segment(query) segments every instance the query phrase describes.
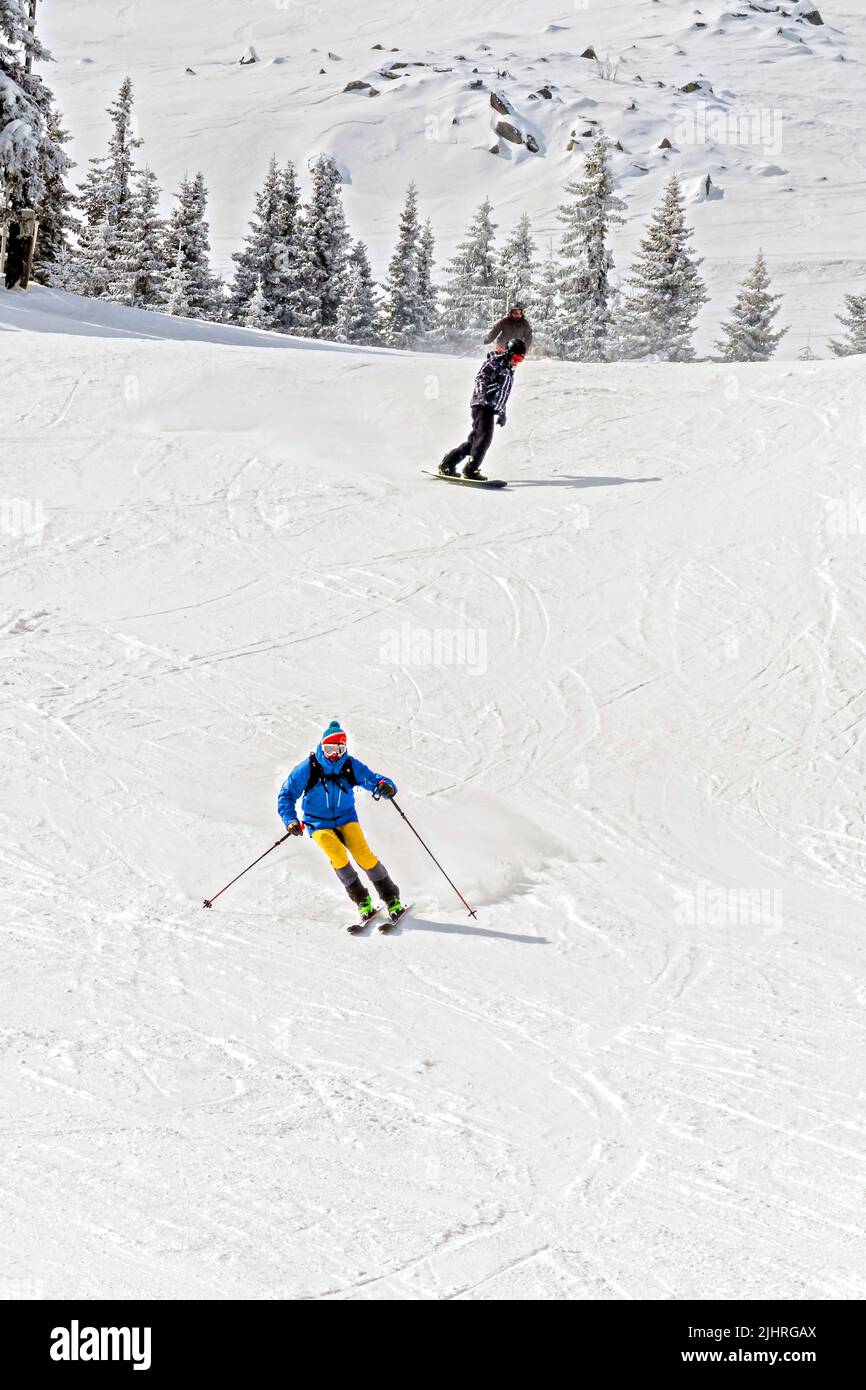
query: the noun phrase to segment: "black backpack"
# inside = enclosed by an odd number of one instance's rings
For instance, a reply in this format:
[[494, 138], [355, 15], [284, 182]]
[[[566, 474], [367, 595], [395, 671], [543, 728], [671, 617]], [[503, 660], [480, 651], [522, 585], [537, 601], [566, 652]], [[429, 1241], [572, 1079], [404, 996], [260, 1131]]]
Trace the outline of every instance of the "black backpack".
[[320, 782], [328, 782], [335, 783], [343, 792], [348, 791], [358, 785], [351, 757], [347, 757], [345, 765], [340, 773], [326, 773], [319, 762], [315, 753], [310, 753], [309, 758], [309, 769], [308, 778], [304, 791], [304, 797]]

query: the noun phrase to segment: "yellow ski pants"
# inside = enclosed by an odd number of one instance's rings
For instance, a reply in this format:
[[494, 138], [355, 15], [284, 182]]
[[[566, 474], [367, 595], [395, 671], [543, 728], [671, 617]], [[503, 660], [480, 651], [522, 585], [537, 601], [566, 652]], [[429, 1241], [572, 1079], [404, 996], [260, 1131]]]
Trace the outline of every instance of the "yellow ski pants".
[[370, 850], [359, 822], [351, 822], [336, 829], [318, 829], [313, 832], [311, 837], [320, 847], [327, 856], [333, 868], [338, 872], [348, 866], [350, 853], [357, 864], [365, 871], [375, 868], [379, 861], [376, 855]]

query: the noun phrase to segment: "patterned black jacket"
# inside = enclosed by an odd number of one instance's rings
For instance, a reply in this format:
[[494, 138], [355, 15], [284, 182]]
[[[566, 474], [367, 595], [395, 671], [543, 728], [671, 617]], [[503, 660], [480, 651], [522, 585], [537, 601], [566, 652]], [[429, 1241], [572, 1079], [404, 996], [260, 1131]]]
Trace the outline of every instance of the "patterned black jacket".
[[472, 406], [484, 405], [491, 407], [505, 422], [506, 406], [512, 388], [514, 376], [513, 368], [507, 355], [503, 353], [495, 352], [489, 354], [476, 376], [471, 402]]

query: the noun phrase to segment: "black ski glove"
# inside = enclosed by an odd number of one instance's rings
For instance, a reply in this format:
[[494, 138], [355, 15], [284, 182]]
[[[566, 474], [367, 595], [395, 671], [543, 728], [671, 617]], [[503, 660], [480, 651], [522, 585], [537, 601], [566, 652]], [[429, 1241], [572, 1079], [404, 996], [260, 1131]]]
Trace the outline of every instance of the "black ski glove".
[[396, 794], [396, 788], [393, 783], [386, 779], [381, 779], [376, 786], [376, 791], [381, 798], [388, 799], [392, 799]]
[[504, 427], [506, 423], [506, 417], [504, 413], [499, 413], [497, 417], [497, 423], [500, 427]]
[[287, 834], [295, 836], [301, 836], [303, 833], [303, 826], [299, 821], [294, 820], [287, 825]]

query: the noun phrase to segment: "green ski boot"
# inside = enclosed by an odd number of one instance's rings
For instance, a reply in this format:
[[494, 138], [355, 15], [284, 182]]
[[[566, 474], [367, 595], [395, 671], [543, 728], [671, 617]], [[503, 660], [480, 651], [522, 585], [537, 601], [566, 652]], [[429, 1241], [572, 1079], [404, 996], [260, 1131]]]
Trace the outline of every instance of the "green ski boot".
[[385, 933], [398, 924], [402, 918], [411, 909], [411, 904], [403, 904], [398, 896], [391, 899], [387, 904], [388, 919], [379, 924], [379, 931]]
[[378, 910], [374, 904], [371, 895], [368, 893], [363, 900], [358, 905], [359, 919], [362, 924], [375, 916]]

